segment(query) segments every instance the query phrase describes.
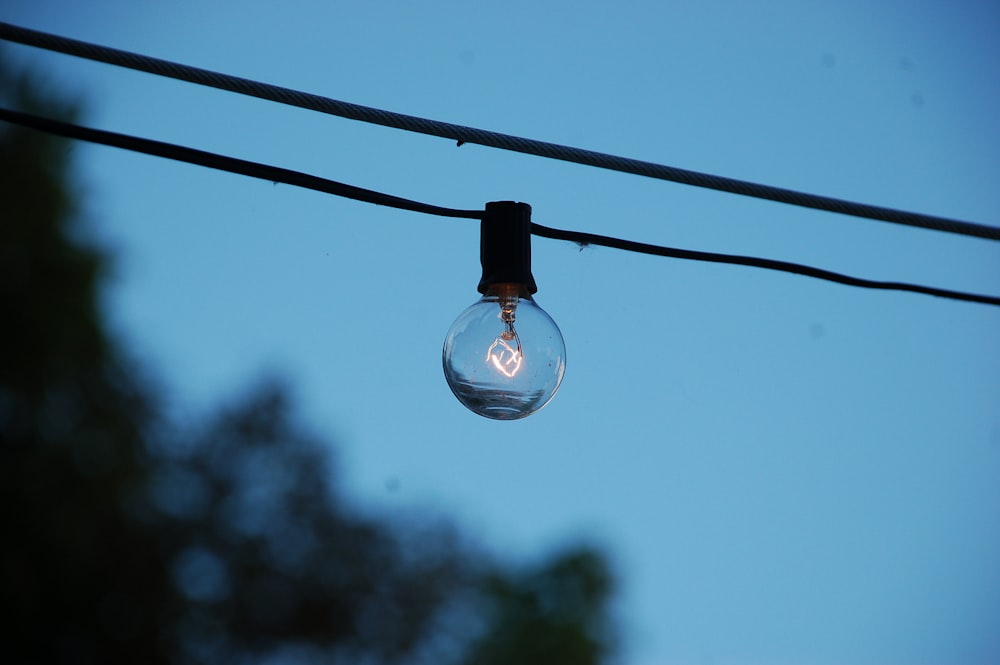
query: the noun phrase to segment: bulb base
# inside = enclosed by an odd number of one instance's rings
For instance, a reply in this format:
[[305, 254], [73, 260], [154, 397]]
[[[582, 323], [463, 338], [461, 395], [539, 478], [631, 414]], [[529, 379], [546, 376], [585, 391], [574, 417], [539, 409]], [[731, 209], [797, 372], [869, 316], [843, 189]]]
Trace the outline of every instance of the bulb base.
[[484, 218], [481, 222], [481, 238], [480, 255], [483, 272], [478, 288], [479, 293], [486, 294], [500, 285], [515, 286], [530, 295], [538, 291], [531, 270], [531, 206], [525, 203], [508, 201], [486, 203]]

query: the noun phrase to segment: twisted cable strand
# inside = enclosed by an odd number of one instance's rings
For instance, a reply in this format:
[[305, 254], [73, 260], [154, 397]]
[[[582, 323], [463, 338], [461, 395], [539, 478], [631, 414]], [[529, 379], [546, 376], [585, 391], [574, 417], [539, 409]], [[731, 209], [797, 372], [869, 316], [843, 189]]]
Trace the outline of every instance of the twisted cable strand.
[[1000, 240], [1000, 228], [986, 225], [855, 202], [683, 169], [660, 164], [413, 116], [337, 100], [326, 97], [76, 40], [0, 22], [0, 38], [44, 49], [133, 69], [345, 118], [448, 139], [569, 162], [745, 196], [857, 217], [993, 240]]

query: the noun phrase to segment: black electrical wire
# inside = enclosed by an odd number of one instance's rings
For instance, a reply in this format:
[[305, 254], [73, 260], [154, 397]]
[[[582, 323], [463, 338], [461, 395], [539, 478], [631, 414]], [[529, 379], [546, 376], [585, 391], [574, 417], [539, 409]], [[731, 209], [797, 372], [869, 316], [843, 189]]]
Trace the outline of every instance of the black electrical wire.
[[270, 181], [275, 183], [279, 182], [373, 204], [439, 216], [480, 219], [484, 211], [459, 210], [432, 205], [386, 194], [287, 169], [244, 160], [168, 143], [80, 126], [11, 110], [0, 108], [0, 120], [61, 136], [133, 151]]
[[[80, 126], [11, 110], [0, 108], [0, 120], [73, 139], [82, 140], [271, 181], [283, 183], [365, 202], [433, 215], [457, 218], [482, 219], [484, 210], [461, 210], [432, 205], [356, 187], [304, 173], [162, 142]], [[532, 223], [531, 233], [540, 237], [574, 242], [581, 245], [598, 245], [633, 252], [680, 259], [747, 266], [790, 273], [862, 288], [903, 291], [935, 296], [954, 300], [1000, 306], [1000, 297], [982, 295], [905, 283], [877, 281], [854, 277], [804, 265], [769, 259], [670, 248], [594, 234], [556, 229]]]
[[628, 173], [746, 196], [869, 219], [993, 240], [1000, 240], [1000, 228], [986, 225], [871, 205], [714, 175], [623, 157], [448, 123], [345, 102], [313, 94], [211, 71], [0, 22], [0, 39], [124, 67], [346, 118], [454, 140], [459, 144], [470, 143]]
[[973, 294], [913, 284], [872, 280], [854, 277], [810, 266], [777, 260], [672, 248], [642, 243], [594, 234], [550, 228], [532, 223], [532, 234], [552, 239], [572, 241], [582, 246], [599, 245], [639, 253], [673, 258], [753, 267], [790, 273], [862, 288], [911, 292], [952, 299], [1000, 306], [1000, 297]]

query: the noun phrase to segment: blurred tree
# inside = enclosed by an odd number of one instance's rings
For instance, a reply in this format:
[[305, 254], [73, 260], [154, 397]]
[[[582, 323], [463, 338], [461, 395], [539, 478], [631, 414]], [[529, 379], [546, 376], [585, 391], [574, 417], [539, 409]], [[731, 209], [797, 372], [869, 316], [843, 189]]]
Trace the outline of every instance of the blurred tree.
[[[71, 239], [76, 215], [68, 172], [70, 147], [64, 141], [6, 126], [0, 133], [0, 309], [3, 313], [0, 364], [0, 501], [4, 507], [4, 545], [0, 549], [0, 581], [4, 606], [2, 659], [8, 662], [167, 662], [151, 651], [159, 636], [159, 610], [171, 594], [157, 538], [149, 531], [133, 528], [124, 502], [144, 481], [142, 437], [151, 422], [150, 402], [112, 346], [102, 326], [96, 288], [105, 259], [96, 249]], [[26, 76], [16, 76], [0, 65], [0, 97], [6, 104], [68, 117], [73, 108], [41, 94]]]
[[149, 510], [143, 519], [161, 535], [172, 579], [180, 597], [171, 610], [169, 639], [187, 661], [217, 663], [248, 657], [252, 661], [294, 651], [293, 662], [411, 662], [434, 634], [437, 616], [469, 581], [470, 570], [452, 534], [444, 527], [407, 528], [362, 517], [334, 493], [325, 445], [305, 435], [293, 424], [285, 390], [276, 384], [265, 384], [235, 408], [222, 413], [202, 431], [185, 440], [157, 445], [147, 493]]
[[597, 551], [584, 547], [568, 551], [532, 569], [519, 573], [502, 569], [485, 576], [481, 608], [489, 629], [476, 640], [463, 657], [468, 665], [503, 665], [513, 663], [524, 665], [546, 665], [554, 663], [571, 663], [575, 665], [598, 665], [611, 656], [615, 642], [615, 634], [606, 606], [613, 584], [606, 562]]
[[[175, 429], [160, 419], [156, 393], [107, 332], [100, 309], [99, 285], [108, 258], [80, 239], [68, 142], [14, 126], [0, 126], [0, 343], [0, 497], [5, 513], [0, 551], [1, 660], [6, 663], [447, 663], [587, 665], [602, 662], [612, 652], [606, 603], [612, 584], [602, 557], [585, 547], [570, 551], [526, 573], [513, 572], [462, 546], [454, 531], [441, 524], [401, 524], [361, 514], [335, 492], [328, 445], [309, 436], [297, 425], [284, 387], [268, 382], [200, 427]], [[7, 105], [48, 116], [73, 117], [73, 108], [45, 94], [25, 76], [14, 75], [0, 57], [0, 100]]]

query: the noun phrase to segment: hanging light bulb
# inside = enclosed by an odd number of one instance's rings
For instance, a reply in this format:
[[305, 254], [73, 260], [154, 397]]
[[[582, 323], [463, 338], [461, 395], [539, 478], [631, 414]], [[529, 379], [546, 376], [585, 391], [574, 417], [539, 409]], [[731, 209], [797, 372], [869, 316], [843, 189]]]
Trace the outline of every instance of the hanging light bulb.
[[449, 386], [461, 403], [475, 413], [492, 419], [511, 420], [525, 417], [544, 407], [557, 391], [565, 371], [565, 345], [560, 331], [549, 315], [537, 305], [532, 296], [537, 290], [530, 266], [530, 205], [506, 201], [488, 203], [481, 225], [481, 259], [483, 275], [478, 288], [483, 297], [463, 312], [452, 325], [445, 339], [442, 355], [444, 371]]

